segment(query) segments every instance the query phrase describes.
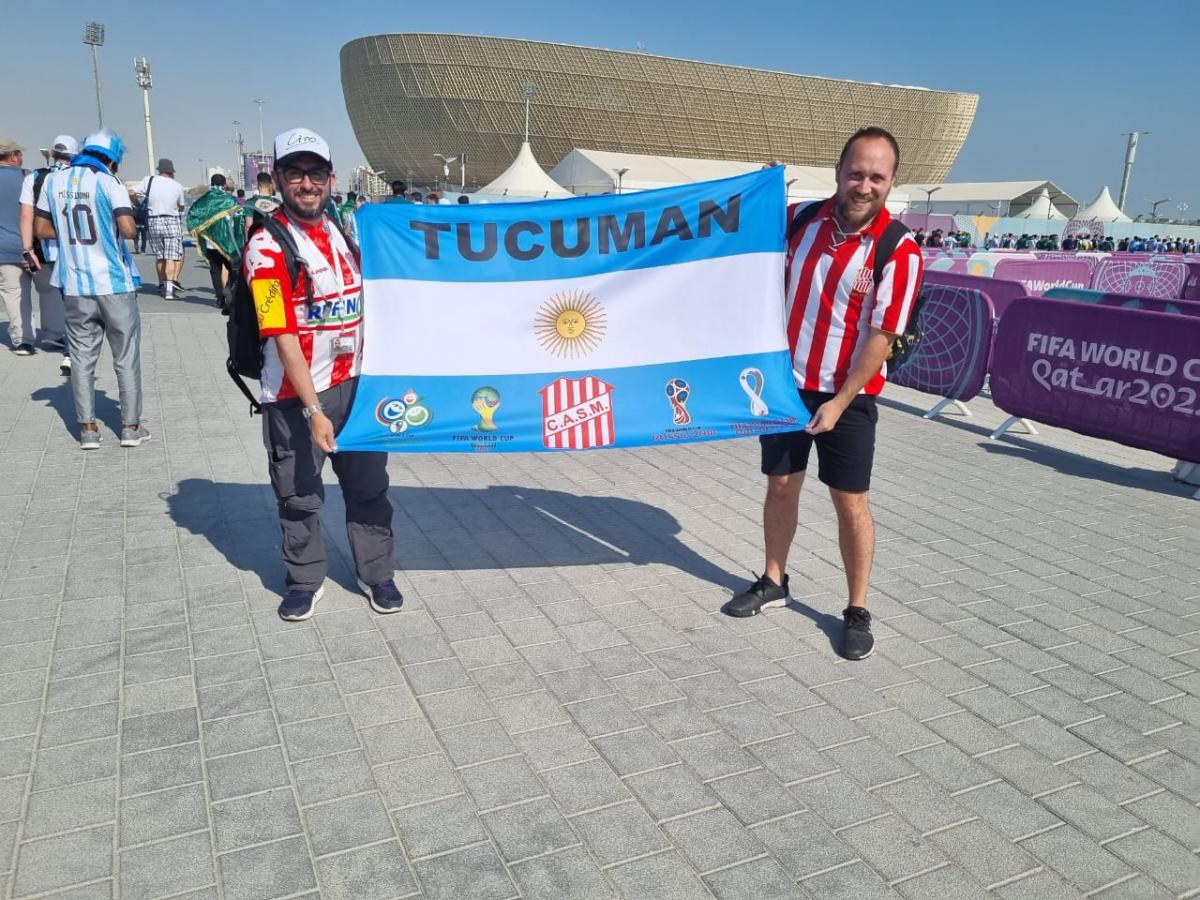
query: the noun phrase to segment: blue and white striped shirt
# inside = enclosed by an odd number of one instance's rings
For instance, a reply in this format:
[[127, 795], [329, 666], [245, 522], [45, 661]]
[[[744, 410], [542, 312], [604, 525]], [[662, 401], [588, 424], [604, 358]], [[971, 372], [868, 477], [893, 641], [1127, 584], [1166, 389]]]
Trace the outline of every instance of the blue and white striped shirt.
[[135, 291], [140, 284], [140, 276], [124, 241], [118, 234], [116, 216], [134, 214], [127, 189], [114, 175], [88, 167], [76, 165], [52, 172], [45, 178], [35, 214], [51, 220], [55, 227], [59, 254], [52, 280], [67, 296], [97, 296]]

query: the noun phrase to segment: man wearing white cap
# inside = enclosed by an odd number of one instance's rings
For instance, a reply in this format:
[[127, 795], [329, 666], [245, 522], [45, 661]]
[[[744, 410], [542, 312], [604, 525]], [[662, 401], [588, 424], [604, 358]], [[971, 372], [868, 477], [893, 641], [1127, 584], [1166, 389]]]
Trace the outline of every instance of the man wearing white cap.
[[42, 345], [64, 351], [59, 371], [68, 376], [71, 370], [71, 361], [66, 349], [66, 332], [65, 309], [61, 288], [52, 282], [58, 252], [57, 243], [49, 240], [35, 242], [33, 237], [35, 209], [46, 179], [50, 173], [66, 167], [79, 151], [79, 142], [69, 135], [58, 135], [50, 146], [42, 151], [51, 165], [31, 171], [23, 181], [20, 197], [20, 224], [23, 264], [32, 277], [38, 293]]
[[[269, 471], [279, 510], [287, 591], [278, 611], [281, 618], [292, 622], [309, 618], [322, 594], [328, 566], [320, 518], [324, 497], [322, 470], [328, 455], [344, 496], [348, 536], [359, 585], [375, 612], [398, 613], [404, 600], [394, 582], [392, 521], [386, 453], [336, 451], [335, 436], [349, 411], [361, 367], [363, 310], [361, 274], [357, 250], [325, 212], [335, 181], [327, 142], [308, 129], [294, 128], [276, 137], [274, 178], [283, 206], [250, 232], [242, 269], [257, 313], [259, 336], [265, 339], [261, 380], [264, 440], [269, 456]], [[291, 243], [302, 266], [295, 274], [285, 265], [283, 247]]]

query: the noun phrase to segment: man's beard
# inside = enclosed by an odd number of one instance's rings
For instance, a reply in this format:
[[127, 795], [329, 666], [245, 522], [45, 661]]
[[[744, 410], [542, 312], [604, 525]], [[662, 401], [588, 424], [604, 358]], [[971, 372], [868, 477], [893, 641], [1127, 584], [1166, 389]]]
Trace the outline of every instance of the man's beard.
[[299, 207], [299, 201], [285, 194], [282, 202], [284, 207], [293, 217], [304, 220], [315, 220], [323, 216], [325, 208], [328, 202], [328, 196], [322, 201], [322, 195], [307, 195], [303, 201], [315, 201], [316, 205], [315, 210], [311, 212]]
[[883, 207], [883, 201], [874, 203], [862, 210], [857, 210], [850, 201], [838, 201], [837, 210], [839, 223], [848, 231], [856, 231], [860, 230], [872, 221], [879, 213]]

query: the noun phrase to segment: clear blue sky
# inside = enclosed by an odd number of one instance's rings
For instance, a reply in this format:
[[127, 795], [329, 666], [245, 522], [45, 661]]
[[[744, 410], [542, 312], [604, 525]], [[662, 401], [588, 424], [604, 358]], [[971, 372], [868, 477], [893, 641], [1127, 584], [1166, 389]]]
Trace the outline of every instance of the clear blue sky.
[[63, 130], [80, 136], [96, 124], [90, 56], [81, 39], [84, 21], [92, 17], [107, 25], [106, 45], [99, 51], [106, 123], [122, 132], [131, 148], [122, 174], [139, 177], [146, 168], [140, 93], [133, 80], [132, 57], [149, 56], [154, 74], [152, 105], [156, 154], [172, 158], [186, 184], [199, 181], [200, 160], [232, 167], [234, 119], [240, 120], [249, 150], [258, 145], [256, 97], [263, 97], [266, 139], [284, 128], [303, 123], [326, 136], [343, 173], [364, 160], [347, 117], [341, 90], [338, 52], [346, 40], [388, 31], [439, 31], [486, 34], [631, 50], [640, 41], [650, 53], [792, 72], [978, 93], [981, 98], [973, 126], [950, 181], [1048, 179], [1086, 204], [1104, 183], [1118, 193], [1124, 150], [1123, 131], [1150, 130], [1141, 143], [1130, 193], [1129, 212], [1148, 211], [1147, 198], [1172, 197], [1161, 213], [1186, 200], [1189, 218], [1200, 216], [1200, 104], [1195, 64], [1200, 42], [1200, 1], [1168, 0], [1141, 5], [1105, 0], [1060, 3], [796, 2], [602, 2], [406, 2], [366, 0], [344, 3], [262, 0], [241, 3], [59, 2], [48, 0], [9, 18], [0, 59], [0, 133], [37, 148]]

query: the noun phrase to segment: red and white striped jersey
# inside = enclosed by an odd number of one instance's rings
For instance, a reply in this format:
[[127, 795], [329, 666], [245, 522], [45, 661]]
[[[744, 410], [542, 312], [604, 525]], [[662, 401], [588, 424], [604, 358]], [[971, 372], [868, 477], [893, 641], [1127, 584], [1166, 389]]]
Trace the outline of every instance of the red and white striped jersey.
[[[904, 330], [920, 287], [923, 266], [920, 251], [911, 235], [905, 235], [883, 269], [881, 283], [874, 285], [874, 250], [892, 216], [883, 208], [868, 229], [841, 238], [833, 214], [835, 199], [825, 200], [816, 216], [792, 238], [787, 249], [788, 271], [785, 311], [786, 328], [799, 388], [835, 394], [844, 384], [858, 352], [874, 328], [897, 335]], [[887, 364], [866, 383], [861, 393], [873, 395], [883, 390]], [[799, 203], [788, 206], [788, 222], [808, 203]]]
[[[265, 338], [283, 334], [297, 334], [317, 393], [324, 391], [360, 373], [362, 354], [362, 281], [359, 264], [339, 230], [326, 221], [314, 226], [291, 221], [281, 211], [275, 218], [288, 228], [313, 278], [312, 302], [309, 306], [303, 271], [293, 286], [278, 244], [265, 229], [258, 230], [249, 240], [244, 255], [244, 272], [256, 306], [260, 335]], [[263, 403], [297, 397], [295, 387], [287, 380], [275, 341], [266, 340], [261, 385]]]

